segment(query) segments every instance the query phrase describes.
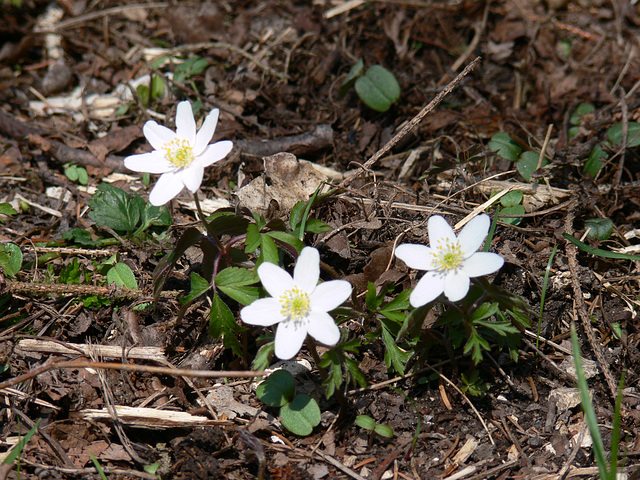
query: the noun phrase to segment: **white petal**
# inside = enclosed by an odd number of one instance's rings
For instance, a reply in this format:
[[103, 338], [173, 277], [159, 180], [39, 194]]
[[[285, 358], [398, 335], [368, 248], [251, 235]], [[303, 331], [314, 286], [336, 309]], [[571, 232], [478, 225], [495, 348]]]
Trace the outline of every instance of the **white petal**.
[[206, 117], [200, 129], [197, 133], [193, 148], [193, 152], [196, 156], [200, 155], [211, 141], [217, 125], [219, 114], [219, 109], [213, 109]]
[[428, 270], [432, 269], [433, 254], [433, 250], [427, 246], [416, 244], [400, 244], [395, 250], [395, 256], [404, 262], [410, 268], [421, 270]]
[[430, 244], [430, 248], [437, 248], [441, 241], [448, 241], [454, 244], [457, 240], [454, 231], [448, 223], [442, 216], [434, 215], [429, 218], [428, 223], [428, 228]]
[[159, 125], [156, 121], [151, 120], [146, 122], [143, 128], [143, 132], [147, 140], [155, 150], [161, 150], [164, 144], [171, 141], [175, 138], [176, 134], [175, 132], [164, 126]]
[[478, 252], [465, 260], [461, 266], [461, 272], [472, 278], [490, 274], [500, 269], [504, 263], [504, 259], [499, 255], [495, 253], [485, 252]]
[[278, 266], [269, 262], [264, 262], [258, 267], [257, 272], [263, 286], [271, 296], [277, 299], [286, 291], [294, 287], [294, 282], [290, 274]]
[[470, 282], [469, 277], [460, 271], [448, 273], [444, 279], [444, 293], [449, 300], [454, 302], [462, 299], [468, 294]]
[[306, 247], [302, 249], [295, 266], [293, 278], [296, 285], [300, 287], [304, 291], [308, 293], [313, 292], [317, 285], [320, 275], [320, 259], [318, 250], [312, 247]]
[[283, 320], [284, 318], [281, 312], [281, 305], [275, 298], [265, 298], [263, 299], [259, 299], [247, 306], [241, 309], [240, 316], [243, 322], [251, 325], [266, 326], [270, 326]]
[[410, 295], [410, 304], [415, 308], [420, 307], [436, 299], [444, 290], [444, 277], [439, 272], [427, 272], [420, 280]]
[[196, 125], [191, 104], [187, 101], [183, 101], [178, 104], [176, 118], [176, 135], [188, 141], [191, 146], [195, 145], [196, 137]]
[[198, 163], [194, 162], [186, 168], [181, 171], [181, 179], [183, 183], [191, 192], [195, 192], [200, 186], [202, 182], [204, 173], [204, 167]]
[[308, 333], [314, 338], [325, 345], [332, 346], [336, 344], [340, 339], [340, 330], [331, 316], [323, 312], [314, 312], [312, 311], [309, 316], [309, 322], [307, 326]]
[[342, 280], [333, 280], [319, 284], [310, 296], [310, 302], [311, 310], [317, 312], [328, 312], [335, 309], [347, 300], [351, 296], [352, 286], [348, 281]]
[[489, 216], [484, 214], [475, 217], [464, 226], [458, 237], [459, 244], [463, 252], [465, 257], [468, 257], [478, 250], [483, 244], [487, 236], [491, 224], [491, 220]]
[[164, 205], [180, 193], [184, 186], [180, 178], [180, 172], [169, 172], [163, 174], [158, 180], [150, 194], [149, 199], [150, 203], [155, 206]]
[[168, 172], [175, 168], [172, 164], [165, 159], [163, 154], [159, 150], [155, 150], [147, 153], [133, 155], [129, 156], [124, 159], [124, 164], [126, 168], [138, 172], [143, 172], [155, 174], [160, 174]]
[[275, 338], [275, 353], [277, 357], [283, 360], [288, 360], [298, 353], [307, 335], [307, 331], [304, 325], [300, 324], [300, 322], [286, 321], [278, 325]]
[[228, 141], [221, 141], [211, 145], [205, 148], [203, 152], [199, 154], [196, 158], [197, 162], [206, 167], [211, 165], [226, 157], [233, 148], [233, 142], [226, 140]]

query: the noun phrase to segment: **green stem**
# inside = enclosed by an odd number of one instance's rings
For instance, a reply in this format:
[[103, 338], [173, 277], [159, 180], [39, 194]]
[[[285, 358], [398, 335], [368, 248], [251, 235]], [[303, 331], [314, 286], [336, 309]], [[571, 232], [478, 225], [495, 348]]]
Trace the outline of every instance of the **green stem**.
[[223, 251], [224, 248], [219, 239], [216, 233], [211, 226], [210, 222], [207, 222], [206, 217], [202, 211], [197, 192], [193, 193], [198, 215], [206, 230], [208, 234], [213, 240], [216, 244], [219, 250], [219, 251]]
[[[349, 410], [350, 404], [348, 400], [342, 391], [335, 388], [334, 393], [336, 398], [340, 404], [340, 410], [336, 424], [339, 425], [345, 421]], [[326, 381], [329, 377], [326, 371], [320, 364], [320, 357], [317, 351], [317, 345], [315, 341], [311, 336], [307, 336], [307, 342], [309, 349], [323, 381]]]

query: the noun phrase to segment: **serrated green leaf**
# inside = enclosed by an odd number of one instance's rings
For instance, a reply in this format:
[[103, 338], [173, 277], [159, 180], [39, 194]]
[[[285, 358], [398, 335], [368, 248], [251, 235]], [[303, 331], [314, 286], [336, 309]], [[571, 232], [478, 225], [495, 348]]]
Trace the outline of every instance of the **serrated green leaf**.
[[229, 308], [222, 300], [218, 294], [214, 293], [210, 314], [209, 335], [215, 338], [222, 339], [224, 347], [231, 349], [238, 357], [242, 357], [243, 353], [242, 345], [236, 336], [245, 329], [238, 325], [233, 314]]
[[390, 71], [379, 65], [374, 65], [368, 69], [366, 73], [355, 81], [355, 88], [358, 95], [363, 102], [369, 107], [379, 112], [386, 112], [390, 107], [400, 97], [400, 86], [394, 75]]
[[138, 289], [137, 282], [133, 273], [129, 266], [123, 263], [117, 263], [107, 271], [107, 284], [114, 284], [119, 287], [123, 287], [134, 290]]
[[[532, 174], [536, 171], [538, 165], [539, 157], [539, 153], [531, 151], [525, 151], [521, 156], [517, 163], [517, 169], [521, 176], [528, 182], [530, 182]], [[548, 164], [548, 159], [543, 158], [541, 166], [544, 166]]]
[[295, 382], [291, 373], [285, 370], [278, 370], [273, 373], [257, 387], [256, 393], [259, 399], [264, 403], [273, 407], [280, 407], [293, 400], [295, 392]]
[[142, 213], [145, 207], [145, 201], [137, 195], [129, 195], [121, 189], [108, 184], [101, 184], [98, 188], [98, 192], [88, 201], [88, 205], [93, 209], [89, 212], [89, 217], [99, 226], [106, 226], [118, 232], [133, 232], [139, 224], [141, 219]]
[[393, 366], [394, 370], [400, 375], [404, 375], [406, 364], [413, 354], [411, 351], [403, 351], [396, 345], [395, 340], [384, 324], [382, 324], [382, 329], [381, 329], [383, 341], [385, 345], [385, 361], [388, 367]]
[[588, 236], [589, 238], [596, 239], [602, 241], [607, 240], [610, 236], [613, 230], [614, 225], [611, 219], [607, 218], [596, 218], [594, 219], [589, 219], [585, 221], [585, 230], [589, 229]]
[[474, 322], [480, 320], [493, 316], [497, 312], [499, 308], [499, 304], [496, 302], [492, 303], [484, 303], [474, 310], [471, 316], [471, 320]]
[[17, 212], [9, 203], [3, 202], [4, 203], [0, 203], [0, 215], [3, 215], [12, 216], [17, 214]]
[[260, 247], [261, 249], [259, 259], [259, 263], [268, 262], [273, 263], [277, 265], [279, 264], [279, 254], [278, 249], [273, 239], [269, 236], [265, 234], [260, 234]]
[[284, 405], [280, 411], [281, 422], [283, 426], [293, 433], [300, 436], [307, 436], [311, 434], [314, 427], [320, 423], [321, 415], [319, 407], [316, 401], [307, 395], [299, 394], [289, 403]]
[[375, 420], [371, 417], [367, 415], [358, 415], [355, 420], [356, 425], [357, 425], [367, 430], [374, 430], [376, 426], [376, 424]]
[[184, 305], [193, 301], [199, 297], [204, 294], [209, 290], [211, 286], [209, 282], [195, 272], [191, 272], [190, 277], [190, 284], [191, 288], [189, 294], [179, 301]]
[[520, 153], [522, 149], [516, 141], [512, 139], [508, 133], [504, 132], [496, 132], [491, 139], [488, 145], [488, 149], [492, 151], [496, 151], [497, 155], [505, 159], [512, 161], [517, 161]]
[[229, 267], [222, 270], [215, 276], [215, 283], [217, 287], [242, 286], [251, 285], [257, 283], [259, 279], [256, 272], [254, 271], [239, 267]]
[[471, 352], [472, 359], [477, 366], [482, 360], [483, 356], [483, 350], [490, 351], [490, 346], [487, 340], [486, 340], [479, 335], [475, 328], [472, 328], [470, 336], [464, 347], [463, 352], [466, 354]]
[[[640, 145], [640, 123], [636, 122], [629, 122], [628, 125], [627, 134], [626, 147], [634, 147]], [[622, 122], [614, 125], [607, 130], [607, 137], [612, 145], [616, 146], [622, 143]]]

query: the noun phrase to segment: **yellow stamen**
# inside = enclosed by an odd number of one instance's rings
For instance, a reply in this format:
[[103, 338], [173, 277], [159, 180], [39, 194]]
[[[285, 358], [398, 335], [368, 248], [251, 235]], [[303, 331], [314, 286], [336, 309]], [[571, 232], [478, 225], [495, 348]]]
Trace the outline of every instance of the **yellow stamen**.
[[175, 137], [172, 141], [165, 143], [162, 148], [165, 152], [165, 159], [175, 166], [181, 168], [183, 168], [191, 164], [194, 159], [192, 148], [190, 144], [187, 140], [177, 137]]
[[308, 315], [310, 308], [310, 304], [309, 295], [305, 292], [302, 291], [296, 286], [291, 289], [284, 292], [284, 294], [280, 296], [279, 301], [282, 306], [281, 311], [282, 315], [293, 320], [300, 320], [304, 318]]
[[433, 254], [433, 267], [439, 271], [449, 271], [458, 269], [464, 259], [464, 254], [458, 242], [453, 240], [453, 242], [448, 239], [442, 239], [435, 248]]

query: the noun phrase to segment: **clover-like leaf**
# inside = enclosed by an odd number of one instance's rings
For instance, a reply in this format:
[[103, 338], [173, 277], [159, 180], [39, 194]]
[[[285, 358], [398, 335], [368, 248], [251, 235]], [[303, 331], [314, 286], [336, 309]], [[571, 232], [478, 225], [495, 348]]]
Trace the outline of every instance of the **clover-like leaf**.
[[356, 80], [355, 85], [356, 91], [361, 100], [368, 106], [374, 110], [381, 112], [387, 111], [390, 107], [400, 97], [400, 86], [394, 75], [390, 71], [379, 65], [374, 65], [369, 68], [365, 74]]
[[523, 199], [523, 192], [520, 190], [512, 190], [500, 198], [500, 203], [505, 207], [512, 207], [521, 204]]
[[[629, 122], [627, 128], [627, 132], [626, 147], [634, 147], [640, 145], [640, 123], [636, 122]], [[607, 137], [612, 145], [617, 145], [622, 143], [622, 133], [623, 127], [622, 122], [614, 125], [607, 130]]]
[[[531, 177], [538, 167], [539, 157], [539, 153], [531, 151], [526, 151], [520, 156], [520, 160], [518, 161], [516, 166], [518, 171], [521, 175], [527, 182], [531, 182]], [[549, 163], [547, 159], [543, 158], [541, 166], [545, 166]]]
[[595, 145], [583, 167], [583, 172], [595, 178], [604, 164], [603, 160], [605, 160], [608, 156], [607, 152], [604, 149], [602, 144], [599, 143]]
[[585, 229], [589, 229], [588, 237], [594, 239], [602, 241], [607, 240], [611, 234], [613, 230], [613, 223], [611, 219], [607, 218], [597, 218], [593, 219], [589, 219], [585, 221]]
[[285, 370], [278, 370], [273, 373], [257, 387], [256, 393], [259, 399], [264, 403], [273, 407], [281, 407], [289, 402], [294, 398], [295, 390], [295, 384], [294, 379], [291, 373]]
[[512, 136], [505, 132], [496, 132], [491, 139], [488, 145], [488, 149], [496, 152], [499, 157], [512, 161], [517, 161], [520, 153], [522, 149], [518, 143], [510, 137]]
[[514, 206], [502, 208], [499, 213], [498, 219], [505, 223], [512, 225], [519, 225], [522, 221], [522, 217], [504, 217], [503, 215], [525, 215], [525, 208], [521, 205], [514, 205]]
[[321, 413], [317, 402], [312, 398], [307, 395], [299, 394], [291, 402], [284, 405], [280, 411], [280, 415], [283, 426], [293, 433], [300, 436], [306, 436], [312, 433], [314, 427], [320, 423], [321, 417]]

